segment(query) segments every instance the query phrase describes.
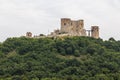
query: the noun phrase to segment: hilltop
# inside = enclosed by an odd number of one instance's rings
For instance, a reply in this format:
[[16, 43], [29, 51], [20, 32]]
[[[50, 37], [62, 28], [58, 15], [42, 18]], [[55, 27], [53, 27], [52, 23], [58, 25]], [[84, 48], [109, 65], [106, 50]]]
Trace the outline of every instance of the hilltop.
[[97, 39], [90, 37], [77, 37], [73, 36], [75, 37], [54, 38], [28, 38], [24, 37], [18, 38], [8, 38], [7, 40], [0, 44], [0, 80], [120, 80], [120, 41], [116, 41], [113, 37], [108, 40], [104, 41], [101, 39]]

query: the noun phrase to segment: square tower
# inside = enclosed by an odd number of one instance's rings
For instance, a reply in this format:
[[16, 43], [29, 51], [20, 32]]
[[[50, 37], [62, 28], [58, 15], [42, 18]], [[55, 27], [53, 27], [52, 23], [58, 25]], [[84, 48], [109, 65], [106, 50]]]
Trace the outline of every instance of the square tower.
[[98, 39], [99, 37], [99, 27], [97, 26], [92, 26], [91, 29], [91, 37]]
[[71, 24], [71, 19], [69, 18], [62, 18], [61, 21], [61, 33], [69, 33], [71, 28], [72, 22]]
[[85, 35], [84, 24], [84, 20], [78, 20], [74, 21], [76, 20], [72, 20], [69, 18], [62, 18], [61, 21], [61, 28], [60, 32], [63, 33], [65, 33], [72, 36], [81, 36]]

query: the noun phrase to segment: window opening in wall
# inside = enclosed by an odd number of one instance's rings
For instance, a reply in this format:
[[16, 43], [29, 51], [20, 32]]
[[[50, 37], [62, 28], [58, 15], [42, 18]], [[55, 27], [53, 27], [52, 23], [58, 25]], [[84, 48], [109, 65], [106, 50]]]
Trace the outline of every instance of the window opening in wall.
[[66, 23], [63, 24], [66, 25]]

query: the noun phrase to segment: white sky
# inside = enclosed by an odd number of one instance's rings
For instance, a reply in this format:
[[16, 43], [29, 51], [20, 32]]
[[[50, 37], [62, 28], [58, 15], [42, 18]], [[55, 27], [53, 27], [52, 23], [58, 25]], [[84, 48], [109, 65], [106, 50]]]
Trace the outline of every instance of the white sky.
[[120, 40], [120, 0], [0, 0], [0, 42], [5, 40], [6, 38], [11, 37], [18, 37], [24, 35], [25, 35], [25, 33], [29, 31], [33, 33], [35, 35], [39, 35], [40, 33], [47, 34], [55, 29], [59, 29], [60, 27], [60, 18], [70, 18], [73, 20], [84, 19], [85, 25], [85, 29], [91, 29], [89, 28], [93, 25], [98, 25], [100, 28], [100, 37], [104, 39], [109, 39], [107, 38], [113, 37], [118, 40]]

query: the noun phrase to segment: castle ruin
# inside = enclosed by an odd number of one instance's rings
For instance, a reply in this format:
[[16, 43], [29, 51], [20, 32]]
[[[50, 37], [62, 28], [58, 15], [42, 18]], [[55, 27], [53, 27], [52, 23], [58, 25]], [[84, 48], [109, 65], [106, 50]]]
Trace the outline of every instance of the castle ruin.
[[[55, 37], [70, 36], [85, 36], [92, 37], [98, 39], [99, 37], [99, 27], [97, 26], [91, 26], [91, 30], [86, 30], [84, 27], [84, 20], [72, 20], [69, 18], [62, 18], [61, 21], [61, 27], [59, 31], [59, 29], [55, 30], [53, 30], [55, 31], [50, 33], [52, 34], [50, 34], [47, 36], [46, 36], [42, 34], [38, 35], [39, 36], [35, 35], [34, 38], [38, 38], [51, 37]], [[31, 32], [27, 32], [26, 35], [26, 37], [32, 37], [32, 33]]]
[[84, 29], [84, 20], [78, 20], [74, 21], [76, 20], [72, 20], [69, 18], [62, 18], [61, 21], [61, 29], [60, 30], [56, 30], [49, 35], [54, 37], [57, 36], [87, 36], [95, 38], [99, 38], [99, 27], [97, 26], [93, 26], [92, 25], [91, 30], [88, 30]]

